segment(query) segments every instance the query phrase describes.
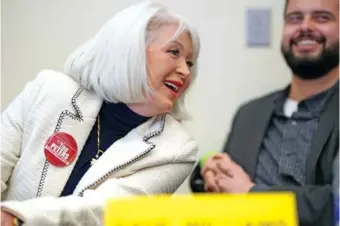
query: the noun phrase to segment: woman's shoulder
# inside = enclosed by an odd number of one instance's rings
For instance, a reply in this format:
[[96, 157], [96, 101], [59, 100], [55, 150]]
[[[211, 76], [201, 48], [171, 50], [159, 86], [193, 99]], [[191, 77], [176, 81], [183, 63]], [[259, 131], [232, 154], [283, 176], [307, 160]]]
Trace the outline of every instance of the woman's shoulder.
[[182, 160], [190, 160], [195, 161], [198, 152], [198, 148], [196, 140], [194, 138], [183, 124], [174, 118], [171, 114], [167, 114], [165, 118], [163, 134], [163, 139], [168, 145], [167, 146], [172, 153], [177, 155], [178, 160], [184, 159]]
[[77, 89], [80, 87], [79, 83], [74, 80], [69, 76], [61, 72], [56, 71], [47, 69], [46, 69], [39, 72], [36, 79], [44, 84], [44, 86], [49, 86], [50, 89], [54, 90], [73, 89]]
[[164, 122], [163, 137], [170, 143], [179, 145], [183, 147], [190, 145], [194, 147], [196, 147], [197, 146], [196, 141], [194, 138], [183, 124], [174, 118], [171, 114], [167, 114], [164, 120]]
[[176, 119], [170, 114], [166, 114], [165, 118], [164, 119], [164, 129], [168, 131], [167, 132], [172, 134], [173, 135], [178, 134], [178, 136], [185, 137], [185, 138], [190, 140], [193, 139], [189, 132], [188, 131], [182, 123]]
[[72, 97], [81, 87], [79, 83], [74, 80], [69, 76], [61, 72], [46, 69], [39, 72], [37, 76], [33, 82], [34, 83], [40, 84], [39, 96], [48, 96], [52, 98], [60, 99], [61, 100], [64, 98], [72, 98]]

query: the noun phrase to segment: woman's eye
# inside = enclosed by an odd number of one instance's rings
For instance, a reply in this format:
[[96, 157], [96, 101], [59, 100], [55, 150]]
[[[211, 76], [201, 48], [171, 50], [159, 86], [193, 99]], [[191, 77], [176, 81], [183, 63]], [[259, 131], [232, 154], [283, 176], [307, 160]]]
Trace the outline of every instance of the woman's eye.
[[169, 53], [172, 55], [177, 57], [178, 55], [179, 57], [180, 51], [178, 50], [174, 49], [172, 50], [168, 50], [168, 54]]

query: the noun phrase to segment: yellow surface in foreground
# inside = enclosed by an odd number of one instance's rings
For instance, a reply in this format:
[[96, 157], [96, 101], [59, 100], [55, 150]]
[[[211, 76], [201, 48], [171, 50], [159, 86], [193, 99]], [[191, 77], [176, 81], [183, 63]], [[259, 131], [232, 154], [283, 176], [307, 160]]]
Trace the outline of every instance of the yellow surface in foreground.
[[124, 199], [112, 200], [109, 201], [105, 211], [105, 226], [203, 226], [267, 226], [297, 226], [297, 213], [295, 200], [295, 196], [290, 193], [261, 193], [259, 194], [235, 195], [222, 195], [170, 196], [141, 197]]

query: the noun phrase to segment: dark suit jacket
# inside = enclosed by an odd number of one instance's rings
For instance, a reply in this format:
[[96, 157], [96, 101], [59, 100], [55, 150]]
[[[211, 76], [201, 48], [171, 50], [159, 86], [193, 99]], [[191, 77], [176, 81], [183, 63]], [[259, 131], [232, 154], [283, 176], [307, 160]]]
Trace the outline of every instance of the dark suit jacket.
[[[307, 185], [302, 187], [295, 187], [279, 186], [270, 188], [271, 191], [292, 191], [296, 194], [297, 200], [299, 220], [302, 226], [307, 225], [328, 226], [332, 225], [333, 220], [332, 191], [332, 162], [338, 152], [339, 146], [339, 92], [336, 90], [326, 105], [325, 109], [321, 115], [318, 127], [313, 139], [312, 148], [306, 163], [306, 174]], [[233, 120], [231, 131], [229, 134], [223, 151], [229, 154], [233, 160], [241, 166], [249, 175], [254, 180], [254, 176], [257, 158], [260, 148], [261, 143], [265, 134], [274, 109], [274, 101], [275, 93], [252, 101], [242, 106], [237, 112]], [[200, 169], [198, 164], [191, 176], [190, 181], [190, 185], [193, 192], [204, 192], [204, 187], [202, 178], [200, 175]]]

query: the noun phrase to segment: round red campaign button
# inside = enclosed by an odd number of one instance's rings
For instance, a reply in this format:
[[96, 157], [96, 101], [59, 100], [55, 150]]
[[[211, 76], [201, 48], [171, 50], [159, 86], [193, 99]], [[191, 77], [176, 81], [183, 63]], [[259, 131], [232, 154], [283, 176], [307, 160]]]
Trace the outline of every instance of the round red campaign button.
[[69, 165], [75, 158], [77, 154], [77, 144], [74, 138], [70, 135], [66, 133], [62, 132], [58, 132], [53, 134], [53, 135], [49, 137], [44, 147], [44, 152], [46, 157], [49, 162], [55, 166], [60, 167], [64, 167]]

